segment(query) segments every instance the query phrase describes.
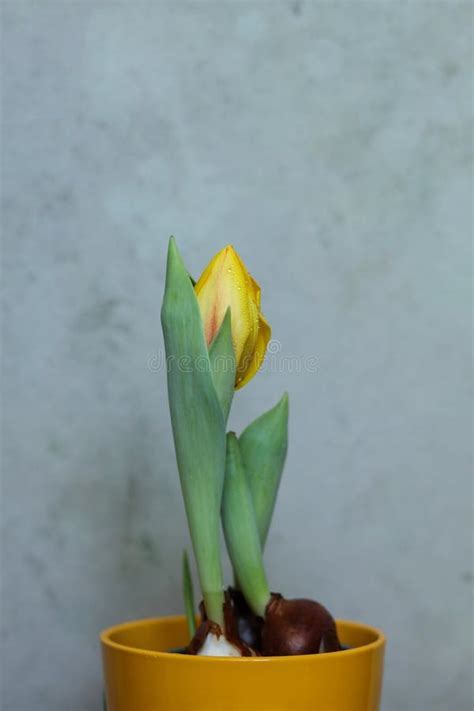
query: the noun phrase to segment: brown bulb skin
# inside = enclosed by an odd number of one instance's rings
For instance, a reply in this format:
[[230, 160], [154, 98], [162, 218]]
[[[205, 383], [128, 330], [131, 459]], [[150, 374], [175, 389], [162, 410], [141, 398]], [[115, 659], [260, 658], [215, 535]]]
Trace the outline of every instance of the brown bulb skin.
[[321, 652], [331, 652], [341, 650], [335, 623], [330, 613], [318, 602], [306, 599], [298, 599], [288, 600], [273, 592], [271, 598], [266, 608], [262, 636], [262, 656], [284, 656], [314, 654]]
[[241, 591], [235, 588], [229, 587], [228, 594], [232, 602], [237, 635], [243, 642], [260, 654], [261, 649], [261, 642], [263, 619], [255, 615], [247, 603]]
[[[238, 634], [238, 623], [235, 614], [234, 607], [231, 601], [230, 592], [225, 592], [225, 601], [223, 606], [225, 634], [227, 641], [240, 650], [242, 656], [257, 656], [257, 652], [248, 645]], [[201, 616], [201, 622], [193, 638], [185, 649], [185, 653], [191, 655], [197, 655], [206, 640], [208, 634], [212, 634], [219, 638], [223, 633], [221, 627], [208, 619], [203, 601], [201, 601], [199, 608]]]

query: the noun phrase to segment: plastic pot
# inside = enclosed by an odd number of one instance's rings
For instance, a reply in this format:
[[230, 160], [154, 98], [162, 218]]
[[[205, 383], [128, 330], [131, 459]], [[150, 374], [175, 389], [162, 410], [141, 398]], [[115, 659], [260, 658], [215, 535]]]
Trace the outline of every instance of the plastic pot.
[[188, 636], [184, 617], [178, 616], [128, 622], [105, 630], [101, 637], [107, 711], [378, 711], [380, 706], [385, 638], [380, 631], [367, 625], [349, 621], [337, 621], [340, 642], [352, 648], [340, 652], [288, 657], [218, 658], [191, 656], [167, 651], [188, 644]]

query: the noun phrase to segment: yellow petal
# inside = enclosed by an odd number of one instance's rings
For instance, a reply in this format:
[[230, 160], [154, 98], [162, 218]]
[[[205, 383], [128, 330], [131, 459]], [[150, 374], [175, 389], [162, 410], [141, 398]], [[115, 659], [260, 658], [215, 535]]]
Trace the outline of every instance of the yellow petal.
[[199, 304], [205, 332], [206, 340], [209, 346], [217, 332], [223, 320], [222, 307], [219, 297], [220, 285], [227, 255], [227, 247], [216, 254], [203, 272], [195, 286], [195, 291]]
[[236, 379], [237, 384], [244, 376], [251, 364], [254, 354], [259, 332], [259, 310], [252, 298], [248, 298], [246, 304], [248, 312], [248, 324], [247, 337], [240, 352], [237, 360]]
[[239, 361], [248, 338], [251, 325], [251, 305], [249, 294], [248, 274], [242, 261], [230, 244], [216, 255], [202, 274], [195, 287], [195, 292], [200, 306], [207, 343], [210, 344], [220, 328], [227, 308], [231, 306], [232, 333], [237, 362]]
[[248, 364], [246, 371], [236, 383], [236, 389], [240, 389], [252, 379], [262, 365], [265, 355], [267, 347], [271, 337], [271, 327], [265, 319], [262, 314], [259, 314], [259, 327], [255, 346], [253, 356]]
[[235, 256], [240, 263], [241, 271], [246, 274], [247, 287], [251, 296], [255, 302], [258, 308], [260, 307], [261, 295], [261, 290], [260, 286], [252, 276], [247, 270], [243, 262], [237, 252], [234, 251]]
[[231, 323], [233, 343], [237, 362], [236, 377], [236, 388], [240, 388], [249, 381], [257, 371], [262, 363], [271, 333], [271, 329], [260, 313], [261, 290], [259, 285], [248, 272], [242, 260], [232, 246], [228, 245], [213, 258], [200, 277], [195, 287], [195, 291], [200, 308], [207, 342], [209, 346], [215, 337], [223, 321], [227, 308], [231, 308]]

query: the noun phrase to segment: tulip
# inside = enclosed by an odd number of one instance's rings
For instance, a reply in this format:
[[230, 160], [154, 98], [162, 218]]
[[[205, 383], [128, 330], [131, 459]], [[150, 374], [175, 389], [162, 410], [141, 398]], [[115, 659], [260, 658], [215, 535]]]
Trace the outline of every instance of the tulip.
[[[238, 438], [233, 432], [226, 433], [226, 425], [234, 391], [249, 382], [262, 364], [272, 330], [260, 312], [260, 289], [231, 245], [227, 246], [213, 258], [195, 286], [172, 238], [169, 245], [165, 289], [161, 316], [166, 350], [169, 403], [178, 469], [203, 600], [201, 611], [202, 621], [195, 634], [193, 590], [187, 555], [183, 556], [183, 590], [189, 634], [194, 634], [186, 653], [213, 656], [289, 655], [336, 651], [340, 649], [335, 622], [328, 611], [317, 602], [305, 599], [288, 600], [270, 590], [263, 562], [263, 552], [285, 459], [288, 434], [288, 399], [285, 394], [278, 404], [252, 422]], [[229, 555], [240, 590], [225, 595], [220, 553], [220, 526], [221, 520]], [[180, 367], [185, 363], [200, 365], [192, 368]]]
[[199, 304], [206, 340], [209, 347], [218, 333], [229, 306], [231, 311], [231, 324], [232, 338], [237, 364], [235, 382], [235, 389], [239, 389], [248, 383], [261, 366], [271, 334], [271, 328], [260, 311], [261, 288], [248, 272], [244, 264], [233, 247], [229, 245], [216, 254], [204, 271], [195, 286], [195, 293]]

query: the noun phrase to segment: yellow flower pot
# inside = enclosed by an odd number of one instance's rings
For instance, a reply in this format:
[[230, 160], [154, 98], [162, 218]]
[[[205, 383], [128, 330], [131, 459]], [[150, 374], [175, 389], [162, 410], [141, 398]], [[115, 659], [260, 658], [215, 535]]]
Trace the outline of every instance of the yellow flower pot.
[[107, 707], [108, 711], [378, 711], [380, 706], [385, 638], [380, 631], [367, 625], [346, 621], [337, 621], [341, 642], [352, 649], [334, 653], [287, 657], [233, 658], [196, 657], [166, 651], [187, 645], [188, 638], [184, 616], [128, 622], [105, 630], [101, 636]]

